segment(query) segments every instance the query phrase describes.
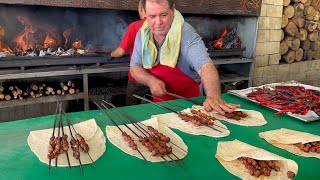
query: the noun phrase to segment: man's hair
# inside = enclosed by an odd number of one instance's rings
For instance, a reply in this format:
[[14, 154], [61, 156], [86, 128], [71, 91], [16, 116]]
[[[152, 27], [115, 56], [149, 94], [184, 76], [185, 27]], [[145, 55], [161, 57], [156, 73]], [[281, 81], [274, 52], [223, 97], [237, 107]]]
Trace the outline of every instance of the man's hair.
[[[174, 4], [174, 0], [165, 0], [166, 1], [168, 2], [170, 8], [172, 8]], [[142, 5], [145, 11], [146, 11], [146, 1], [148, 0], [141, 0]], [[163, 1], [165, 1], [163, 0], [153, 0], [157, 2], [155, 3], [159, 3], [158, 4], [162, 2]]]

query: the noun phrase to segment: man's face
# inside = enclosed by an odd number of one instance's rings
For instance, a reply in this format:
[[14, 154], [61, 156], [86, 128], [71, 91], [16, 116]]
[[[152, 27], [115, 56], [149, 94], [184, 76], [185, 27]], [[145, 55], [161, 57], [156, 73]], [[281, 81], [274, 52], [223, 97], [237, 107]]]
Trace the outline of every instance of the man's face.
[[166, 36], [171, 26], [173, 20], [174, 14], [174, 6], [171, 10], [168, 3], [166, 0], [164, 0], [159, 4], [154, 1], [146, 1], [146, 15], [150, 28], [152, 32], [155, 36]]

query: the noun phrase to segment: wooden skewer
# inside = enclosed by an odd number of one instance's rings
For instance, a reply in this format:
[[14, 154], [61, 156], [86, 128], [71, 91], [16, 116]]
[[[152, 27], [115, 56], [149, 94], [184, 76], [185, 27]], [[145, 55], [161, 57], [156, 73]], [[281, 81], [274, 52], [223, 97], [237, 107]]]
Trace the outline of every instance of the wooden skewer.
[[[117, 116], [110, 110], [109, 110], [114, 117], [116, 117], [116, 119], [120, 122], [132, 132], [133, 132], [133, 134], [137, 136], [139, 139], [139, 135], [135, 132], [129, 127]], [[161, 157], [169, 166], [173, 167], [173, 166], [168, 160], [163, 157], [163, 155], [159, 155], [159, 157]], [[107, 109], [109, 108], [107, 107], [102, 103], [101, 105], [105, 107]], [[137, 128], [140, 132], [141, 132], [141, 130]]]
[[[103, 111], [103, 112], [114, 125], [119, 129], [122, 134], [123, 132], [123, 130], [114, 122], [116, 121], [112, 121], [114, 120], [103, 110], [104, 109], [100, 107], [102, 106], [100, 106], [95, 102], [94, 102], [99, 109]], [[146, 159], [138, 148], [137, 149], [138, 152], [144, 160], [147, 161]]]
[[[147, 99], [142, 97], [135, 94], [133, 96], [137, 98], [141, 99], [145, 101], [153, 104], [157, 106], [172, 112], [178, 114], [180, 113], [167, 107], [153, 102]], [[217, 129], [207, 125], [203, 123], [201, 123], [202, 125], [210, 128], [214, 130], [222, 133], [223, 132]]]

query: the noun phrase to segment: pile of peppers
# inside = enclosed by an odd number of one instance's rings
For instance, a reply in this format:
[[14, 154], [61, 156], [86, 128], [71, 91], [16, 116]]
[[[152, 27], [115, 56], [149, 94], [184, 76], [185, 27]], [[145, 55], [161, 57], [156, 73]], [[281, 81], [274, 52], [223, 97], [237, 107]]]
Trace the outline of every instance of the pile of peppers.
[[320, 91], [315, 90], [311, 89], [306, 89], [300, 86], [276, 86], [272, 89], [264, 86], [260, 88], [255, 88], [251, 93], [247, 94], [248, 98], [259, 102], [259, 104], [272, 108], [278, 109], [280, 111], [273, 115], [277, 116], [284, 113], [290, 112], [294, 114], [305, 115], [310, 111], [313, 111], [318, 114], [320, 113]]

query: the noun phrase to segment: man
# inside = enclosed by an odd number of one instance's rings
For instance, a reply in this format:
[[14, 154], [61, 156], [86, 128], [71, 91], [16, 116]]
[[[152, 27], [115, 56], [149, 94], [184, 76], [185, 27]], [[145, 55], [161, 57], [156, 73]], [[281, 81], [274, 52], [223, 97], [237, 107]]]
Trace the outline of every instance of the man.
[[221, 114], [225, 114], [225, 112], [231, 112], [240, 105], [228, 104], [221, 98], [220, 85], [218, 73], [209, 56], [205, 47], [204, 43], [201, 38], [191, 26], [183, 18], [179, 11], [175, 10], [175, 6], [172, 0], [143, 0], [142, 4], [146, 13], [147, 21], [144, 22], [136, 37], [135, 45], [130, 66], [130, 72], [137, 81], [149, 87], [151, 92], [154, 96], [158, 96], [162, 99], [167, 100], [174, 99], [166, 94], [168, 92], [174, 93], [186, 97], [195, 97], [200, 95], [199, 85], [202, 80], [207, 96], [203, 104], [207, 111], [215, 110]]
[[[133, 22], [129, 25], [125, 35], [124, 36], [118, 48], [111, 52], [111, 56], [117, 58], [124, 56], [124, 54], [128, 51], [130, 51], [130, 59], [131, 61], [132, 53], [134, 48], [134, 44], [136, 36], [137, 33], [144, 22], [146, 20], [145, 13], [144, 9], [142, 5], [142, 0], [139, 1], [138, 9], [139, 15], [141, 20]], [[133, 97], [132, 95], [135, 94], [142, 96], [143, 96], [148, 93], [149, 94], [151, 93], [150, 92], [149, 88], [141, 84], [137, 83], [130, 73], [129, 71], [128, 76], [128, 80], [126, 96], [126, 105], [133, 105], [140, 104], [141, 100], [138, 99]]]

